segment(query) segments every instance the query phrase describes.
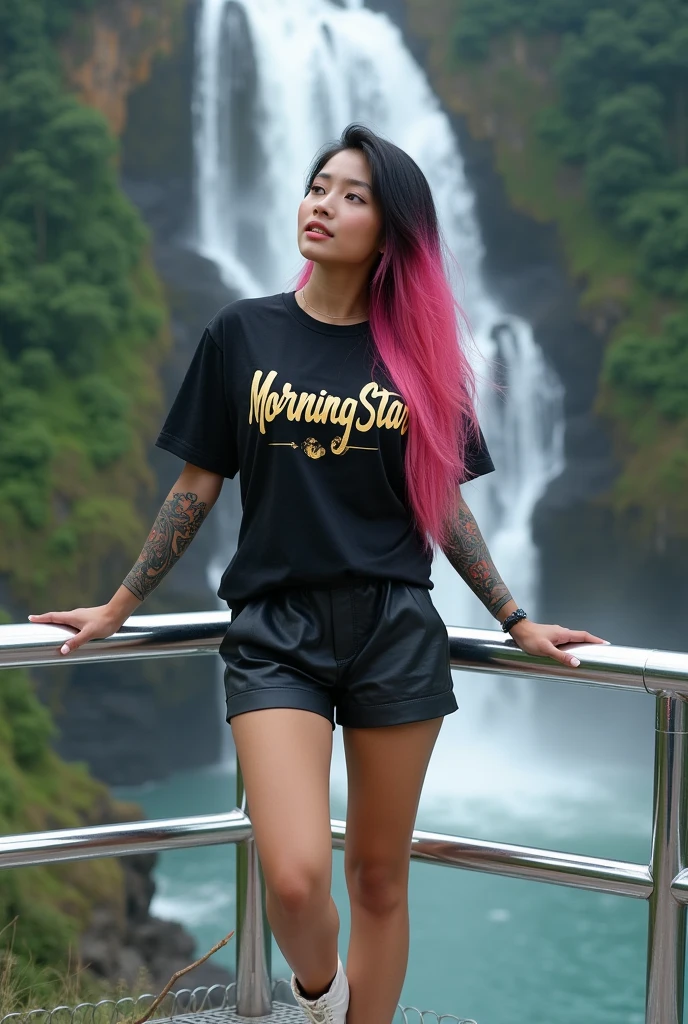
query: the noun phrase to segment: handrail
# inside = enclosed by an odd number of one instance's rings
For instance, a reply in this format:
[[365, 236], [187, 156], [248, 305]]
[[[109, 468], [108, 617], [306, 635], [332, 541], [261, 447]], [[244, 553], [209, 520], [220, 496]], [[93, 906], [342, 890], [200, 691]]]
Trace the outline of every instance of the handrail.
[[248, 817], [242, 810], [236, 809], [228, 813], [180, 817], [172, 819], [145, 820], [102, 826], [94, 826], [28, 833], [0, 838], [0, 868], [15, 867], [145, 853], [162, 852], [167, 850], [245, 841], [252, 837], [252, 826]]
[[[557, 679], [609, 687], [688, 696], [688, 653], [613, 645], [567, 644], [561, 648], [575, 653], [582, 664], [574, 669], [550, 659], [525, 653], [502, 631], [449, 626], [451, 666], [477, 672], [500, 673]], [[114, 662], [126, 660], [216, 653], [231, 619], [230, 612], [217, 611], [156, 615], [133, 615], [111, 637], [91, 641], [68, 656], [70, 662]], [[49, 666], [66, 662], [58, 649], [74, 632], [61, 626], [18, 623], [0, 626], [0, 668]]]
[[[75, 828], [0, 837], [0, 869], [14, 867], [153, 852], [226, 843], [240, 843], [252, 838], [252, 828], [249, 817], [238, 808], [228, 813], [131, 822], [105, 826]], [[419, 861], [507, 876], [644, 899], [652, 894], [652, 878], [648, 867], [644, 865], [544, 850], [512, 844], [495, 843], [419, 830], [414, 830], [410, 858]], [[346, 824], [343, 820], [331, 819], [332, 848], [344, 850]]]
[[[534, 676], [646, 692], [656, 697], [655, 764], [652, 853], [649, 866], [415, 830], [410, 854], [415, 860], [644, 899], [649, 905], [646, 1008], [646, 1024], [683, 1024], [686, 909], [688, 902], [688, 712], [688, 653], [607, 645], [565, 645], [581, 659], [578, 669], [527, 654], [499, 631], [448, 627], [451, 666], [491, 674]], [[228, 813], [45, 832], [0, 838], [0, 868], [220, 843], [238, 843], [237, 886], [237, 1012], [243, 1016], [261, 1016], [269, 1012], [271, 1003], [269, 979], [270, 945], [257, 853], [239, 772], [236, 810]], [[69, 656], [76, 663], [215, 653], [232, 618], [226, 612], [131, 617], [113, 637], [88, 643]], [[59, 626], [14, 624], [0, 627], [0, 668], [61, 664], [60, 646], [72, 632]], [[345, 821], [331, 821], [332, 847], [342, 849], [345, 841]]]

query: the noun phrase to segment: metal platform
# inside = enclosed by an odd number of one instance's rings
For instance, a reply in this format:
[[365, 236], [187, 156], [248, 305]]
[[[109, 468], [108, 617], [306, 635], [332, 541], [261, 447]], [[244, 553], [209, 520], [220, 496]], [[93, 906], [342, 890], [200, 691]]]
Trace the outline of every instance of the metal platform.
[[271, 1024], [304, 1024], [304, 1016], [297, 1006], [273, 1001], [273, 1011], [271, 1015], [262, 1017], [250, 1018], [239, 1016], [233, 1008], [211, 1010], [160, 1019], [154, 1024], [240, 1024], [251, 1021], [263, 1022]]
[[[272, 1015], [256, 1018], [249, 1018], [237, 1015], [234, 1009], [213, 1010], [156, 1020], [153, 1024], [251, 1024], [251, 1022], [263, 1022], [271, 1024], [303, 1024], [306, 1018], [297, 1006], [274, 1002]], [[438, 1014], [434, 1011], [422, 1010], [412, 1007], [403, 1007], [399, 1006], [394, 1020], [404, 1024], [427, 1024], [452, 1021], [456, 1024], [476, 1024], [475, 1021], [457, 1017], [451, 1014]]]
[[[225, 986], [215, 985], [210, 988], [181, 989], [169, 994], [160, 1008], [169, 1015], [165, 1017], [153, 1016], [150, 1024], [304, 1024], [306, 1017], [294, 1003], [281, 1002], [277, 997], [279, 992], [290, 998], [289, 983], [281, 978], [273, 983], [273, 1012], [268, 1016], [250, 1017], [238, 1016], [234, 1003], [235, 983]], [[118, 1024], [143, 1017], [156, 997], [147, 993], [135, 999], [103, 1000], [97, 1003], [82, 1003], [75, 1007], [60, 1006], [50, 1010], [39, 1009], [12, 1013], [0, 1019], [0, 1024]], [[477, 1024], [474, 1020], [460, 1018], [452, 1014], [439, 1014], [434, 1011], [399, 1006], [393, 1024], [438, 1024], [448, 1022], [455, 1024]]]

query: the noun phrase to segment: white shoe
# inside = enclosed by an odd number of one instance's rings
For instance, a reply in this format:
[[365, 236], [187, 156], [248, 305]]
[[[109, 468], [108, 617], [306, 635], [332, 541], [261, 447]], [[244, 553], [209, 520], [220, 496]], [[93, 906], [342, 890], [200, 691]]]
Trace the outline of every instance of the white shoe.
[[336, 975], [328, 991], [313, 1001], [304, 997], [300, 991], [294, 974], [291, 975], [291, 989], [297, 1003], [303, 1010], [308, 1020], [314, 1024], [346, 1024], [346, 1018], [349, 1002], [349, 988], [347, 978], [340, 958], [338, 956], [338, 966]]

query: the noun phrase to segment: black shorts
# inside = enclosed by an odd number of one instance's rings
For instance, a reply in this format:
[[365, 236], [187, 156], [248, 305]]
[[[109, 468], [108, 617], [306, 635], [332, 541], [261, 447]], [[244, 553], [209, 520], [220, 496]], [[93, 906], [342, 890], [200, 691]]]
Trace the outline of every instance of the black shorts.
[[457, 711], [450, 669], [447, 628], [433, 605], [428, 588], [396, 581], [367, 579], [334, 588], [305, 587], [276, 590], [234, 608], [232, 621], [221, 644], [227, 704], [227, 721], [237, 714], [265, 708], [297, 708], [320, 714], [344, 727], [379, 727], [432, 719]]

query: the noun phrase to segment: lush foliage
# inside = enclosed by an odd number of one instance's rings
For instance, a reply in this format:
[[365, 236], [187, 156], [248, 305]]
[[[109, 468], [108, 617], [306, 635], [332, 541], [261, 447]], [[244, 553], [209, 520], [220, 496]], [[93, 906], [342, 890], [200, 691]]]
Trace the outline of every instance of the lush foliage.
[[[530, 36], [556, 32], [562, 41], [553, 71], [558, 101], [539, 112], [537, 133], [557, 154], [562, 166], [579, 167], [589, 205], [597, 219], [631, 255], [632, 288], [650, 297], [645, 318], [621, 322], [607, 351], [602, 380], [612, 412], [626, 424], [633, 447], [653, 446], [664, 469], [656, 478], [659, 502], [679, 494], [688, 500], [686, 461], [675, 448], [688, 442], [688, 4], [683, 0], [462, 0], [453, 38], [454, 52], [462, 62], [480, 61], [487, 56], [492, 38], [517, 28]], [[661, 445], [670, 433], [674, 443]]]
[[[106, 552], [129, 556], [144, 532], [135, 512], [135, 499], [149, 479], [141, 442], [157, 412], [158, 393], [153, 361], [160, 353], [164, 313], [156, 281], [147, 263], [145, 228], [116, 183], [116, 143], [102, 117], [73, 98], [62, 79], [56, 41], [76, 13], [90, 7], [93, 0], [4, 0], [0, 5], [0, 492], [6, 541], [0, 553], [0, 572], [6, 574], [13, 599], [30, 597], [37, 611], [44, 600], [87, 602], [96, 593]], [[78, 935], [89, 920], [94, 903], [113, 905], [122, 916], [124, 896], [120, 866], [110, 860], [0, 871], [0, 1015], [27, 1006], [54, 1005], [65, 992], [85, 994], [81, 979], [74, 976]], [[90, 778], [84, 766], [65, 765], [51, 750], [51, 716], [36, 698], [25, 672], [4, 670], [0, 682], [0, 834], [101, 823], [118, 814], [104, 787]]]
[[[74, 11], [88, 7], [92, 0], [4, 0], [0, 10], [0, 495], [7, 529], [15, 539], [15, 549], [0, 556], [0, 569], [10, 573], [19, 593], [32, 594], [35, 600], [60, 577], [79, 574], [79, 557], [92, 560], [103, 554], [106, 534], [88, 507], [124, 456], [129, 459], [129, 490], [116, 495], [127, 503], [126, 526], [135, 520], [130, 501], [146, 478], [145, 464], [136, 451], [136, 436], [157, 392], [144, 363], [159, 335], [164, 316], [153, 277], [144, 262], [147, 233], [138, 215], [118, 186], [115, 161], [117, 144], [101, 114], [79, 103], [63, 85], [54, 37], [67, 26]], [[122, 518], [110, 545], [121, 546]], [[139, 541], [143, 529], [134, 522], [133, 543]], [[89, 596], [85, 579], [80, 579], [82, 599]]]
[[[69, 972], [70, 950], [72, 972], [76, 966], [76, 949], [79, 930], [87, 923], [92, 901], [119, 906], [123, 897], [120, 869], [116, 862], [96, 861], [72, 865], [3, 870], [0, 874], [0, 1014], [49, 999]], [[25, 671], [4, 670], [0, 690], [0, 834], [12, 834], [49, 828], [73, 827], [81, 823], [100, 823], [97, 819], [112, 814], [112, 806], [105, 787], [89, 778], [83, 766], [62, 764], [49, 747], [53, 731], [50, 716], [34, 694]]]

